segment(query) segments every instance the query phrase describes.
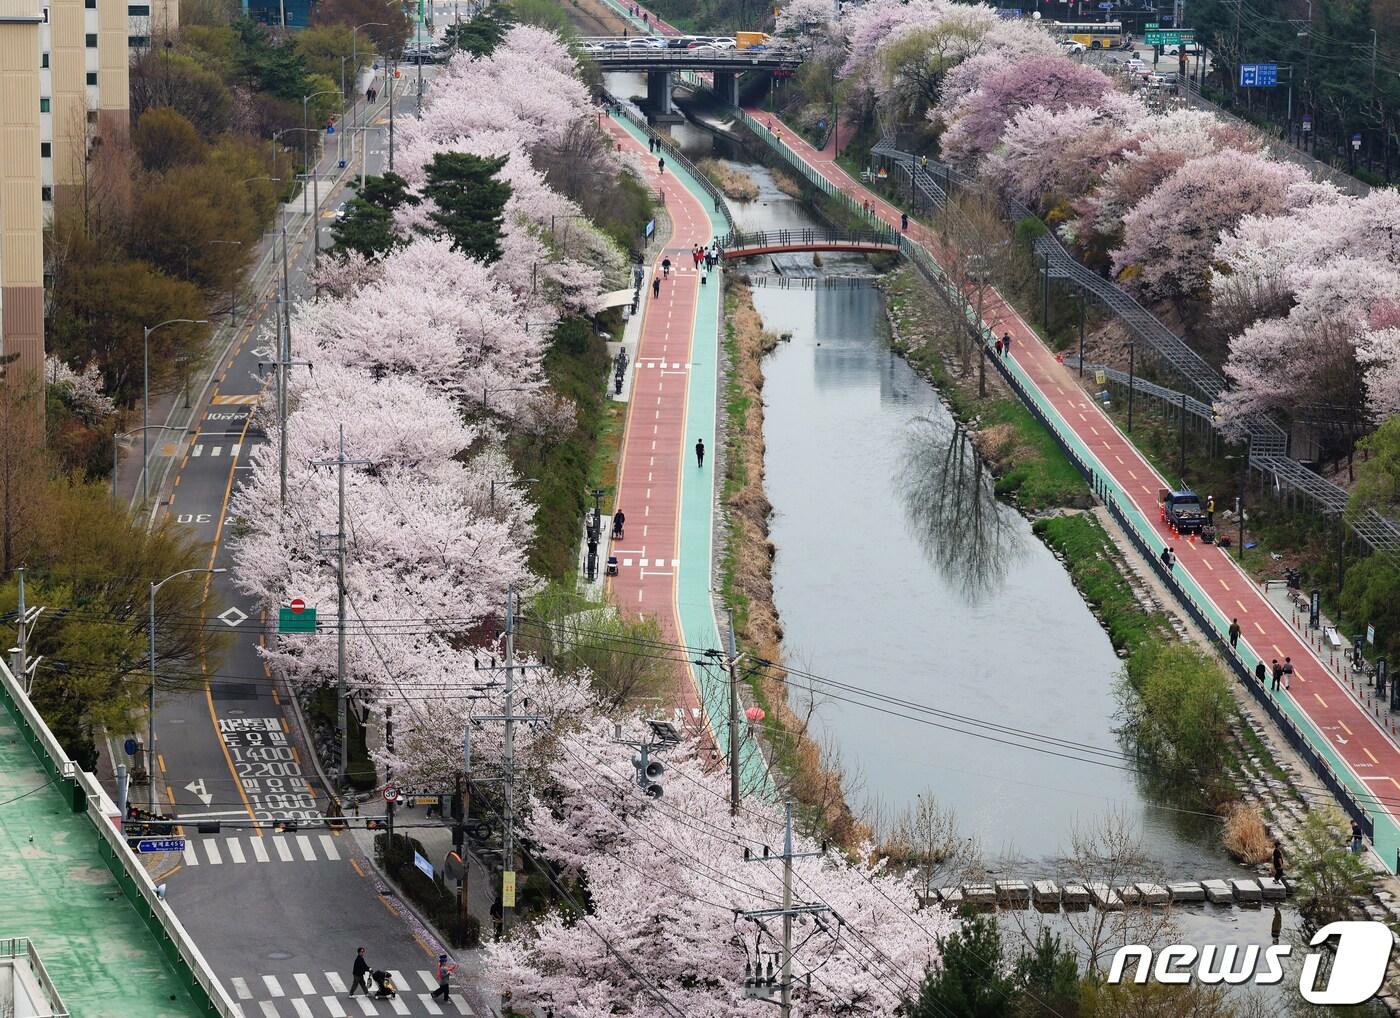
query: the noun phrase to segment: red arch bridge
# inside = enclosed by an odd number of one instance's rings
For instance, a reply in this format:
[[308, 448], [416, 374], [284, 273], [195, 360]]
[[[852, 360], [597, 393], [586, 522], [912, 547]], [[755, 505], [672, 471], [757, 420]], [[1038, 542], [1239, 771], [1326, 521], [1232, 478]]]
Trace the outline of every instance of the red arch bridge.
[[796, 230], [783, 230], [760, 232], [732, 232], [720, 238], [719, 243], [722, 257], [732, 259], [775, 253], [815, 251], [845, 251], [861, 253], [899, 252], [901, 237], [897, 230], [889, 228], [850, 230], [807, 228]]

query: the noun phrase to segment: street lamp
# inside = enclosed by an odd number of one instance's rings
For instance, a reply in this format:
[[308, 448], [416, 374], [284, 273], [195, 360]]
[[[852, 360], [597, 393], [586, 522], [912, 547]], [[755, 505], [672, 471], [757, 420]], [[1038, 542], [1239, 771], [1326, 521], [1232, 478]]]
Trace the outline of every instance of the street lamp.
[[527, 478], [492, 478], [490, 481], [490, 508], [492, 513], [494, 513], [495, 507], [495, 491], [497, 483], [508, 484], [517, 484], [526, 485], [540, 482], [540, 478], [531, 477]]
[[[303, 167], [306, 172], [311, 175], [315, 185], [317, 178], [315, 173], [308, 161], [308, 153], [307, 134], [310, 130], [307, 122], [309, 101], [322, 95], [338, 94], [335, 89], [317, 91], [308, 95], [303, 98], [303, 124], [302, 128], [303, 136]], [[305, 190], [303, 190], [303, 212], [307, 213], [306, 197]], [[316, 209], [319, 215], [319, 202], [317, 193]]]
[[142, 428], [143, 442], [142, 481], [143, 503], [149, 499], [148, 480], [149, 450], [148, 434], [150, 427], [148, 418], [149, 406], [149, 338], [152, 333], [166, 325], [179, 323], [194, 324], [208, 324], [208, 320], [193, 320], [180, 318], [166, 320], [149, 327], [143, 326], [143, 424]]
[[1127, 431], [1130, 435], [1133, 429], [1133, 418], [1135, 375], [1135, 341], [1129, 341], [1125, 344], [1129, 352], [1128, 406], [1127, 421]]
[[155, 612], [156, 594], [165, 583], [180, 576], [195, 573], [221, 574], [227, 572], [225, 568], [193, 568], [179, 571], [150, 584], [148, 624], [149, 644], [149, 668], [150, 672], [148, 718], [147, 770], [149, 777], [149, 808], [152, 813], [156, 813], [157, 799], [155, 772], [156, 768], [155, 747], [156, 644], [155, 625]]
[[[358, 92], [358, 71], [357, 48], [357, 34], [360, 29], [370, 27], [388, 27], [386, 23], [368, 22], [352, 27], [352, 63], [356, 77], [357, 94]], [[355, 126], [359, 126], [361, 121], [356, 111], [355, 115]], [[356, 102], [351, 110], [358, 111], [358, 94]]]
[[1246, 451], [1242, 454], [1228, 455], [1224, 458], [1228, 460], [1241, 459], [1241, 469], [1239, 481], [1239, 492], [1236, 502], [1236, 512], [1238, 523], [1238, 538], [1237, 559], [1242, 561], [1244, 548], [1244, 498], [1249, 464], [1252, 451], [1252, 434], [1246, 433]]
[[[112, 493], [113, 505], [117, 505], [118, 495], [117, 475], [119, 459], [119, 439], [125, 438], [144, 432], [146, 428], [141, 428], [113, 435], [113, 454]], [[158, 426], [150, 426], [150, 430], [173, 430], [178, 431], [183, 430], [180, 426], [160, 425]]]

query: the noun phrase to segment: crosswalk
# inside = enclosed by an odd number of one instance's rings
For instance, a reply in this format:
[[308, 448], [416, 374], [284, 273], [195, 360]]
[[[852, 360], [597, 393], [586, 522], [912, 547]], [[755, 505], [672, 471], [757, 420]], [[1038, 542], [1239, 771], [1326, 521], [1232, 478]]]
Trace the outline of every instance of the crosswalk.
[[263, 838], [249, 837], [187, 838], [183, 854], [184, 864], [188, 866], [260, 863], [311, 863], [325, 861], [338, 862], [342, 858], [333, 836], [326, 834], [285, 835], [275, 834]]
[[[190, 449], [190, 455], [195, 458], [204, 455], [207, 449], [209, 457], [218, 457], [222, 455], [225, 447], [221, 445], [207, 445], [203, 443], [194, 443]], [[239, 455], [241, 443], [234, 443], [227, 447], [229, 456], [234, 459]]]
[[433, 999], [431, 992], [438, 986], [433, 972], [428, 970], [405, 971], [389, 970], [396, 987], [398, 996], [381, 1000], [358, 991], [353, 997], [348, 995], [348, 976], [339, 972], [233, 977], [226, 983], [243, 1018], [352, 1018], [356, 1016], [398, 1016], [447, 1015], [472, 1016], [476, 1013], [455, 987], [447, 1002]]

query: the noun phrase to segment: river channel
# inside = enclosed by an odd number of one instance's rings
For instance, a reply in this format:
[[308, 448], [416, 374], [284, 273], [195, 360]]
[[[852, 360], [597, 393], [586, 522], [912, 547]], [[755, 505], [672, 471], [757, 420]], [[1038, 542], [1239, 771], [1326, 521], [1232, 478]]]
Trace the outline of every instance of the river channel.
[[[753, 299], [767, 330], [789, 336], [765, 361], [766, 488], [772, 504], [775, 600], [784, 628], [784, 653], [790, 666], [905, 702], [879, 710], [817, 693], [813, 729], [838, 755], [850, 781], [852, 807], [866, 817], [900, 812], [926, 794], [955, 815], [960, 834], [977, 840], [990, 870], [1021, 878], [1062, 875], [1075, 832], [1099, 828], [1114, 814], [1138, 832], [1155, 878], [1193, 879], [1247, 875], [1218, 845], [1219, 823], [1149, 797], [1132, 763], [1117, 752], [1114, 686], [1121, 665], [1106, 636], [1059, 563], [1016, 511], [996, 500], [987, 477], [936, 392], [890, 348], [883, 300], [869, 262], [860, 256], [803, 254], [756, 259], [729, 269], [754, 278]], [[687, 122], [669, 130], [691, 159], [716, 157], [749, 174], [761, 189], [756, 201], [729, 203], [739, 229], [757, 230], [821, 225], [811, 210], [778, 189], [771, 174], [732, 142]], [[1178, 934], [1191, 943], [1267, 943], [1274, 909], [1207, 908], [1179, 910]], [[794, 707], [805, 710], [808, 693], [793, 679]], [[1055, 737], [1061, 745], [1039, 745], [1022, 732]], [[1283, 909], [1284, 930], [1296, 928], [1296, 913]], [[959, 721], [920, 710], [924, 707], [974, 720]]]

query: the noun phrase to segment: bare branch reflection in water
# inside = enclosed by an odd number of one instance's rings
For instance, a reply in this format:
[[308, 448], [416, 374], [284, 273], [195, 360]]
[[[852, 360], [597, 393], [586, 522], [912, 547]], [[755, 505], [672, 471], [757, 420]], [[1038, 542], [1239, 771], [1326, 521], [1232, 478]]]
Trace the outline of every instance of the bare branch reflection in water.
[[906, 437], [906, 453], [898, 485], [910, 530], [919, 542], [929, 560], [950, 584], [956, 584], [970, 601], [976, 602], [999, 589], [1011, 565], [1024, 553], [1023, 536], [1014, 513], [997, 501], [989, 472], [961, 424], [924, 417], [912, 422]]

